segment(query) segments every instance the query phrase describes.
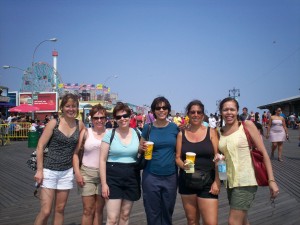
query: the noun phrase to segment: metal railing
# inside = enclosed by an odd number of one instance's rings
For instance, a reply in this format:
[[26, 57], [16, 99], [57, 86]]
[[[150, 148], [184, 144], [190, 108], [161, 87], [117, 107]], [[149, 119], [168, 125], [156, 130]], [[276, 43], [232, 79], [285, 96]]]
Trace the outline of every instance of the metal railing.
[[10, 143], [10, 140], [13, 139], [13, 140], [26, 139], [28, 138], [28, 133], [31, 126], [31, 123], [27, 122], [18, 122], [16, 123], [4, 124], [0, 124], [0, 145], [4, 145]]

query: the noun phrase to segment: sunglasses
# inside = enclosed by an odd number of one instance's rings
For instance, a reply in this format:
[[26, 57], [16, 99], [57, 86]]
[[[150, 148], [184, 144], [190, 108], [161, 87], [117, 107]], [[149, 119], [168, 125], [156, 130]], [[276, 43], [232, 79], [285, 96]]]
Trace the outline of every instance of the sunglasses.
[[164, 109], [162, 110], [167, 110], [169, 108], [165, 106], [161, 106], [163, 107], [155, 107], [155, 110], [160, 111], [158, 110]]
[[91, 117], [95, 120], [100, 120], [98, 119], [102, 120], [105, 120], [107, 118], [104, 116], [100, 116], [102, 117]]
[[204, 113], [200, 111], [193, 111], [195, 110], [188, 112], [193, 115], [197, 113], [199, 115], [200, 115]]
[[121, 115], [115, 116], [116, 120], [119, 120], [123, 117], [125, 119], [130, 117], [130, 114], [125, 114]]
[[34, 197], [39, 198], [38, 194], [38, 190], [40, 186], [40, 184], [36, 183], [35, 186], [36, 188], [34, 192]]

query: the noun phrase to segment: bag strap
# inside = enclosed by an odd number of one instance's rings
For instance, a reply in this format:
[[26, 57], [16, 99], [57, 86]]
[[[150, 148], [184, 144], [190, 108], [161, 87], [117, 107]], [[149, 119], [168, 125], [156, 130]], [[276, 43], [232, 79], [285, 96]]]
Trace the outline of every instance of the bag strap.
[[243, 120], [242, 123], [246, 137], [247, 137], [248, 144], [250, 149], [253, 149], [254, 148], [254, 144], [250, 134], [247, 128], [246, 127], [245, 123]]
[[113, 128], [112, 131], [110, 139], [110, 144], [109, 142], [110, 146], [112, 142], [115, 134], [115, 128]]
[[[115, 135], [115, 127], [114, 129], [113, 127], [112, 132], [110, 139], [110, 146], [112, 142]], [[141, 139], [141, 135], [137, 129], [138, 128], [133, 128], [135, 131], [137, 135], [139, 140]]]
[[148, 128], [146, 136], [146, 141], [149, 141], [150, 137], [150, 134], [153, 123], [152, 122], [148, 124]]

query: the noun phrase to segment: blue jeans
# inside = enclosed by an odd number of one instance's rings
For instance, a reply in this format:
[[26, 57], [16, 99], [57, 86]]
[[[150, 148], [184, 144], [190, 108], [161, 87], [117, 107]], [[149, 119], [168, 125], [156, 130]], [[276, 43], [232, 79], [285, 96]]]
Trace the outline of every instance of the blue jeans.
[[143, 198], [145, 211], [146, 212], [147, 222], [148, 225], [172, 225], [172, 217], [176, 201], [177, 191], [177, 175], [176, 173], [172, 175], [166, 176], [160, 176], [152, 174], [144, 170], [142, 177]]

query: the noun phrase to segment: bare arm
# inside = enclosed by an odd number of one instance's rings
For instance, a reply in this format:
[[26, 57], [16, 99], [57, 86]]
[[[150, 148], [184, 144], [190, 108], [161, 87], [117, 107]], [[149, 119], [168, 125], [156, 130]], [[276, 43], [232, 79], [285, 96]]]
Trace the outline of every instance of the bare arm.
[[177, 166], [181, 168], [181, 169], [185, 169], [184, 164], [184, 163], [181, 158], [182, 150], [181, 152], [182, 146], [182, 132], [179, 132], [177, 136], [176, 147], [176, 162]]
[[[82, 144], [84, 136], [87, 131], [87, 129], [82, 129], [80, 133], [79, 139], [73, 155], [73, 167], [77, 183], [82, 187], [84, 185], [84, 181], [82, 176], [80, 172], [79, 163], [79, 154], [78, 156], [81, 147], [83, 143]], [[88, 133], [86, 137], [87, 139], [88, 137]]]
[[108, 154], [109, 149], [110, 145], [108, 143], [104, 142], [102, 142], [100, 148], [100, 167], [99, 165], [100, 171], [100, 176], [102, 188], [102, 196], [107, 199], [109, 198], [109, 188], [107, 184], [106, 173], [106, 165]]
[[[211, 187], [210, 193], [214, 194], [215, 195], [219, 194], [220, 188], [220, 182], [218, 170], [217, 162], [215, 162], [215, 180]], [[210, 128], [210, 138], [213, 146], [215, 159], [218, 153], [218, 144], [219, 140], [217, 130], [215, 129]]]
[[266, 138], [268, 139], [269, 137], [270, 130], [272, 123], [272, 116], [271, 116], [268, 123], [267, 130]]
[[44, 150], [46, 147], [53, 133], [53, 129], [55, 128], [57, 121], [58, 120], [52, 120], [50, 121], [49, 121], [43, 131], [42, 135], [39, 140], [38, 143], [36, 151], [37, 163], [37, 171], [34, 177], [37, 183], [41, 184], [43, 179], [43, 166]]

